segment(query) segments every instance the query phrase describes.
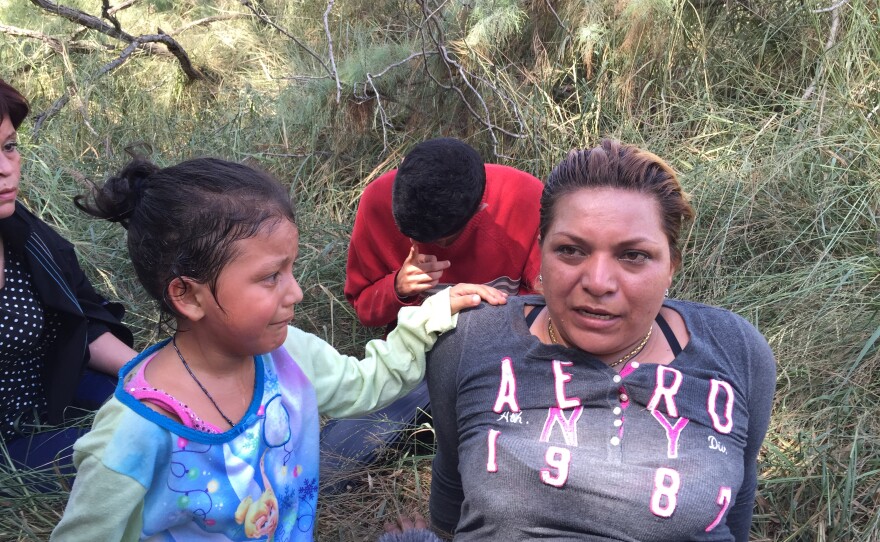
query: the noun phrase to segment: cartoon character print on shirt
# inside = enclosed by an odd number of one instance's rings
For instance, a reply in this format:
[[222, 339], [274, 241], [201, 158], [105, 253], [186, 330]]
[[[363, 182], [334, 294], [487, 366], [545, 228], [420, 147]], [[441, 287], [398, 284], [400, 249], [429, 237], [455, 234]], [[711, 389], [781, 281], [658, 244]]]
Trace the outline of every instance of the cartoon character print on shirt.
[[262, 418], [261, 440], [265, 448], [259, 460], [261, 487], [250, 465], [237, 464], [240, 460], [227, 445], [226, 462], [231, 468], [226, 470], [232, 486], [241, 500], [235, 512], [235, 521], [243, 527], [245, 536], [250, 539], [275, 540], [276, 530], [279, 524], [288, 525], [296, 524], [298, 520], [313, 517], [311, 513], [302, 518], [298, 516], [299, 501], [292, 490], [285, 493], [280, 504], [270, 479], [280, 480], [301, 475], [301, 467], [292, 463], [293, 457], [291, 426], [300, 426], [298, 421], [291, 422], [291, 415], [280, 395], [274, 395], [257, 412]]
[[[723, 521], [741, 483], [742, 453], [746, 435], [747, 416], [742, 395], [722, 377], [693, 371], [685, 373], [671, 366], [657, 365], [627, 366], [611, 386], [590, 386], [586, 381], [611, 378], [579, 367], [569, 361], [554, 360], [542, 375], [546, 382], [536, 385], [534, 371], [505, 356], [498, 365], [495, 401], [486, 405], [491, 409], [492, 422], [484, 426], [486, 473], [501, 473], [506, 467], [500, 460], [503, 438], [510, 436], [504, 453], [522, 458], [522, 438], [531, 438], [542, 444], [543, 455], [534, 474], [545, 486], [565, 488], [574, 469], [582, 465], [596, 466], [595, 461], [607, 461], [610, 468], [620, 467], [627, 476], [646, 478], [627, 489], [640, 491], [643, 496], [635, 498], [656, 518], [672, 518], [686, 496], [688, 514], [705, 518], [702, 532], [709, 533]], [[529, 391], [518, 390], [517, 372], [524, 373]], [[535, 388], [542, 390], [543, 398], [536, 399]], [[706, 466], [695, 470], [694, 463]]]
[[249, 495], [240, 503], [235, 513], [235, 521], [244, 527], [245, 535], [249, 538], [267, 537], [268, 541], [272, 541], [278, 522], [278, 502], [273, 489], [265, 473], [265, 451], [260, 460], [260, 469], [265, 489], [256, 501]]
[[[317, 479], [304, 479], [292, 483], [291, 479], [300, 478], [303, 467], [296, 463], [291, 429], [300, 427], [297, 408], [289, 409], [280, 394], [276, 394], [257, 410], [259, 421], [230, 442], [216, 445], [198, 443], [179, 436], [172, 457], [167, 487], [176, 500], [163, 504], [159, 512], [179, 526], [170, 529], [174, 536], [183, 541], [207, 532], [223, 532], [231, 540], [257, 539], [269, 541], [290, 539], [292, 533], [283, 532], [288, 525], [305, 532], [311, 528], [314, 517], [312, 502], [317, 491]], [[194, 518], [195, 523], [173, 520], [173, 516]], [[218, 465], [224, 472], [219, 475], [205, 465]], [[224, 518], [234, 518], [235, 524], [227, 525]], [[259, 474], [252, 466], [258, 456]], [[276, 495], [276, 488], [283, 488], [282, 495]], [[230, 530], [236, 523], [239, 528]], [[299, 510], [303, 504], [307, 510]]]

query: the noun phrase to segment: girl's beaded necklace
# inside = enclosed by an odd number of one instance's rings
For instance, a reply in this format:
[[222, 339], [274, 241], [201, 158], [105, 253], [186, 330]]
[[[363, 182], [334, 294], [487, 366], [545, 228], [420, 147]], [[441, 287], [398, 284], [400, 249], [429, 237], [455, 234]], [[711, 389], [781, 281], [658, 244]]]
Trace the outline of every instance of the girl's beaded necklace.
[[172, 345], [180, 360], [189, 374], [205, 395], [213, 405], [217, 411], [230, 426], [231, 427], [235, 427], [235, 425], [230, 418], [226, 416], [219, 406], [205, 387], [197, 378], [189, 366], [176, 344], [176, 334], [172, 339]]

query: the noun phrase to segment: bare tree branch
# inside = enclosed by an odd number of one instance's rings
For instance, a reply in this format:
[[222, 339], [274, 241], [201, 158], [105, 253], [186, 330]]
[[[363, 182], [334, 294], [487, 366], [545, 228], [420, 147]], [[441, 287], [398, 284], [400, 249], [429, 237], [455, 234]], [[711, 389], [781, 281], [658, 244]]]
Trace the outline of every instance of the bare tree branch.
[[[470, 71], [454, 58], [447, 48], [442, 27], [436, 18], [448, 0], [442, 0], [438, 6], [432, 9], [427, 6], [427, 0], [416, 0], [422, 10], [424, 19], [420, 27], [423, 45], [423, 52], [427, 52], [424, 43], [431, 43], [438, 53], [446, 69], [450, 83], [446, 84], [440, 81], [425, 64], [426, 73], [438, 86], [456, 93], [471, 115], [487, 129], [493, 143], [493, 153], [497, 156], [501, 156], [498, 152], [498, 140], [496, 131], [514, 138], [524, 138], [525, 134], [512, 132], [494, 123], [491, 117], [491, 112], [482, 94], [475, 86], [473, 81], [479, 82], [489, 87], [502, 101], [513, 105], [514, 113], [521, 130], [525, 131], [525, 125], [515, 101], [488, 80]], [[470, 103], [473, 99], [477, 100], [480, 112]], [[455, 81], [461, 81], [468, 92], [467, 94]]]
[[0, 32], [11, 36], [24, 37], [38, 40], [44, 43], [56, 53], [61, 54], [66, 50], [69, 52], [92, 52], [98, 50], [104, 50], [111, 49], [111, 47], [95, 45], [87, 42], [77, 41], [63, 42], [60, 39], [30, 30], [0, 24]]
[[108, 15], [114, 15], [120, 11], [132, 6], [140, 0], [128, 0], [123, 2], [116, 6], [111, 7], [108, 11]]
[[377, 78], [382, 76], [386, 73], [392, 69], [401, 65], [415, 58], [419, 57], [423, 57], [432, 56], [438, 54], [438, 53], [431, 51], [424, 51], [420, 52], [413, 53], [407, 57], [397, 62], [391, 64], [372, 76]]
[[[835, 7], [832, 12], [832, 23], [829, 32], [829, 36], [823, 51], [823, 59], [835, 44], [840, 20], [839, 10]], [[824, 62], [820, 58], [813, 80], [802, 96], [803, 101], [809, 99], [814, 92], [818, 83], [824, 72]], [[843, 5], [842, 1], [838, 6]]]
[[546, 0], [546, 4], [549, 9], [555, 18], [558, 24], [565, 32], [570, 34], [570, 32], [566, 25], [563, 22], [556, 11], [553, 7], [550, 0]]
[[[135, 37], [113, 26], [108, 25], [98, 18], [76, 9], [65, 7], [47, 0], [31, 0], [32, 3], [45, 10], [60, 16], [85, 27], [126, 42], [130, 45], [134, 43], [152, 53], [158, 53], [155, 49], [149, 46], [150, 43], [161, 43], [165, 45], [170, 53], [176, 57], [182, 69], [190, 82], [204, 77], [192, 64], [183, 48], [170, 36], [159, 31], [159, 34]], [[102, 7], [104, 13], [110, 10], [108, 0], [102, 0]]]
[[384, 108], [382, 104], [381, 97], [379, 92], [375, 85], [371, 76], [368, 72], [366, 75], [367, 81], [372, 89], [377, 103], [377, 112], [379, 113], [380, 123], [382, 128], [383, 142], [383, 149], [381, 155], [386, 152], [388, 147], [387, 128], [391, 126], [389, 122]]
[[257, 18], [264, 23], [274, 28], [283, 35], [289, 38], [319, 62], [331, 78], [335, 76], [333, 72], [319, 55], [296, 37], [291, 34], [276, 24], [266, 15], [257, 10], [257, 9], [250, 0], [242, 0], [242, 5], [243, 5], [252, 11]]
[[833, 5], [829, 7], [818, 9], [811, 11], [814, 13], [819, 13], [828, 12], [836, 10], [841, 7], [845, 4], [849, 2], [849, 0], [841, 0]]
[[45, 10], [58, 15], [73, 22], [129, 43], [135, 40], [133, 36], [123, 31], [119, 30], [105, 23], [100, 19], [91, 15], [76, 9], [65, 7], [47, 0], [31, 0], [32, 3]]
[[[164, 34], [138, 36], [122, 51], [118, 57], [101, 67], [95, 74], [88, 78], [86, 82], [90, 83], [125, 63], [135, 51], [139, 49], [144, 43], [159, 42], [169, 46], [169, 50], [176, 56], [176, 41]], [[51, 105], [47, 110], [36, 117], [32, 134], [36, 141], [41, 128], [45, 121], [59, 112], [71, 100], [71, 93], [69, 89]], [[184, 71], [189, 69], [199, 74], [191, 65], [185, 54], [180, 50], [188, 66]], [[178, 57], [183, 66], [184, 60]]]
[[330, 12], [334, 4], [335, 0], [329, 0], [323, 16], [324, 27], [328, 43], [328, 52], [332, 70], [332, 74], [335, 80], [337, 89], [337, 94], [336, 103], [339, 104], [341, 100], [342, 87], [339, 79], [338, 72], [335, 62], [333, 51], [333, 45], [332, 36], [330, 32], [328, 18]]
[[167, 35], [178, 35], [194, 27], [203, 26], [220, 21], [238, 19], [248, 17], [248, 15], [241, 13], [231, 13], [229, 14], [224, 14], [207, 17], [190, 22], [172, 31], [166, 32]]
[[111, 12], [111, 7], [108, 0], [102, 0], [102, 17], [110, 21], [115, 29], [118, 31], [121, 31], [121, 26], [118, 20], [114, 14], [116, 12]]

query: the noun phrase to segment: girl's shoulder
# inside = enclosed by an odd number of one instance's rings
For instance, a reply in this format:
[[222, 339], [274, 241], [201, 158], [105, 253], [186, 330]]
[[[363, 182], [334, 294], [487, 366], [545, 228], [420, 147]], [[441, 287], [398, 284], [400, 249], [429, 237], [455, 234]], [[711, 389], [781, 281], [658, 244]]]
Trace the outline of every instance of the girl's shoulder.
[[101, 463], [110, 468], [137, 480], [147, 486], [150, 482], [156, 458], [170, 453], [173, 445], [171, 433], [138, 414], [115, 397], [111, 397], [97, 412], [94, 423], [90, 431], [76, 441], [74, 448], [75, 454], [88, 454], [97, 458]]

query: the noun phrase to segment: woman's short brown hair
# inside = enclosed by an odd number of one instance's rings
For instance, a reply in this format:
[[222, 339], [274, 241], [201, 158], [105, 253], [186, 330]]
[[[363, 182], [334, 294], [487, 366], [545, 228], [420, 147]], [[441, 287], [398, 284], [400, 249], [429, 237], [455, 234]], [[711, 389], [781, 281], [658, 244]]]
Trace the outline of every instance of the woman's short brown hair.
[[0, 79], [0, 120], [8, 115], [14, 128], [17, 130], [29, 112], [29, 106], [26, 98], [13, 87], [7, 83], [2, 79]]
[[648, 195], [655, 199], [660, 206], [662, 227], [668, 239], [672, 261], [676, 268], [680, 266], [682, 258], [678, 242], [682, 224], [694, 217], [694, 212], [679, 182], [676, 174], [669, 165], [653, 153], [632, 145], [626, 145], [616, 140], [604, 139], [598, 147], [570, 151], [564, 160], [553, 169], [546, 181], [541, 199], [540, 222], [539, 229], [542, 240], [555, 217], [555, 204], [567, 194], [581, 189], [600, 188], [614, 188], [634, 191]]

